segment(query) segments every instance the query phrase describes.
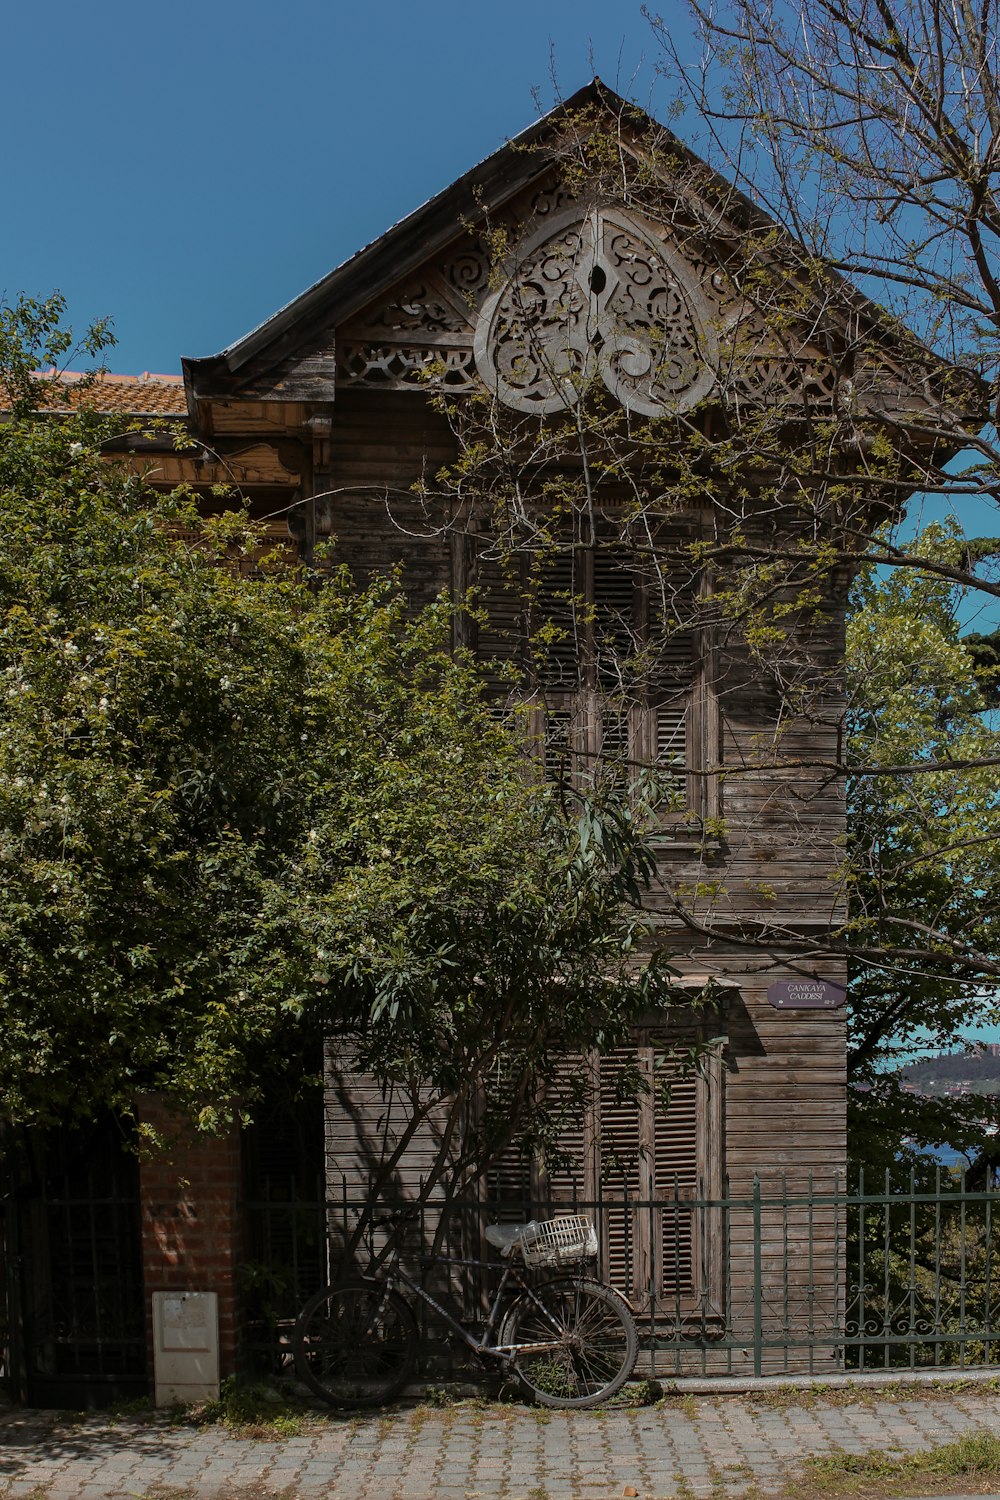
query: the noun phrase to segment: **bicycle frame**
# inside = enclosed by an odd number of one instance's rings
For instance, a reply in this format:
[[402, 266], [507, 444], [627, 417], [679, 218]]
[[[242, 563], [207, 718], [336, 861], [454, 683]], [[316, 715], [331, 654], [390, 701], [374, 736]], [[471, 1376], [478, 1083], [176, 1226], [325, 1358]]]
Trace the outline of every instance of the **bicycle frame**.
[[[545, 1305], [525, 1280], [519, 1269], [509, 1264], [503, 1267], [501, 1277], [491, 1304], [482, 1337], [477, 1338], [422, 1286], [401, 1267], [398, 1251], [388, 1266], [378, 1276], [366, 1275], [363, 1279], [390, 1292], [401, 1284], [438, 1314], [452, 1331], [477, 1355], [486, 1355], [508, 1361], [520, 1354], [549, 1352], [561, 1348], [561, 1340], [557, 1338], [549, 1342], [507, 1345], [497, 1344], [493, 1339], [508, 1286], [513, 1282], [516, 1290], [527, 1295], [557, 1333], [559, 1329]], [[498, 1269], [494, 1262], [454, 1257], [425, 1257], [426, 1264], [445, 1264], [472, 1267], [494, 1271]]]

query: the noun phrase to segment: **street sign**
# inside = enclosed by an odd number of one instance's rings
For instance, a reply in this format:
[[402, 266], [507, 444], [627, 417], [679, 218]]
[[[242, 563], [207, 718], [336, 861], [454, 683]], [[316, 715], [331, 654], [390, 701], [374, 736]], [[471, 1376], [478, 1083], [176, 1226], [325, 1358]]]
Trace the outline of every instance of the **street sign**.
[[834, 1009], [843, 1006], [846, 1000], [846, 993], [843, 988], [830, 982], [817, 979], [799, 978], [777, 981], [768, 986], [768, 1002], [775, 1008], [790, 1009]]

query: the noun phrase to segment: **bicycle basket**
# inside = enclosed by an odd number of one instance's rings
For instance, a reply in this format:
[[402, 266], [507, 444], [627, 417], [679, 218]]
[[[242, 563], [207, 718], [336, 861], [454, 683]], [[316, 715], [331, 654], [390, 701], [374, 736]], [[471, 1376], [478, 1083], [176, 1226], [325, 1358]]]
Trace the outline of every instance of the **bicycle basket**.
[[526, 1266], [555, 1266], [591, 1257], [597, 1254], [598, 1243], [594, 1226], [585, 1215], [567, 1215], [548, 1221], [527, 1225], [516, 1243]]

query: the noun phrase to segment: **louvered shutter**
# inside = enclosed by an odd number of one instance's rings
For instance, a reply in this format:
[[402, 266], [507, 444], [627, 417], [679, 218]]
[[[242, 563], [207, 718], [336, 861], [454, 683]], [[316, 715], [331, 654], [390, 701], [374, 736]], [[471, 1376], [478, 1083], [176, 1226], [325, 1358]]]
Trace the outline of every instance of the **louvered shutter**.
[[521, 1220], [530, 1205], [533, 1212], [561, 1211], [594, 1195], [594, 1175], [588, 1164], [588, 1153], [593, 1153], [593, 1135], [587, 1076], [594, 1066], [579, 1054], [568, 1054], [558, 1059], [545, 1086], [546, 1104], [553, 1122], [552, 1136], [544, 1156], [530, 1162], [517, 1147], [510, 1147], [492, 1164], [487, 1175], [490, 1201], [498, 1219]]
[[[523, 659], [526, 630], [526, 606], [520, 559], [504, 559], [491, 555], [488, 545], [484, 542], [476, 561], [475, 584], [477, 595], [476, 607], [480, 617], [476, 632], [476, 646], [478, 655], [488, 662], [505, 663], [520, 663]], [[498, 677], [498, 673], [488, 672], [488, 676]]]
[[695, 670], [695, 633], [689, 629], [674, 629], [665, 633], [651, 629], [649, 679], [653, 687], [687, 686], [691, 683]]
[[673, 767], [681, 770], [687, 763], [688, 754], [687, 741], [689, 710], [689, 701], [685, 696], [659, 704], [655, 710], [655, 760], [657, 767], [664, 769]]
[[[602, 1191], [606, 1202], [604, 1231], [607, 1279], [637, 1300], [681, 1296], [692, 1291], [691, 1209], [687, 1206], [697, 1182], [697, 1078], [682, 1078], [657, 1068], [657, 1047], [644, 1044], [634, 1049], [620, 1050], [601, 1060], [599, 1139]], [[636, 1071], [643, 1084], [641, 1093], [622, 1087], [627, 1072]]]
[[487, 1199], [490, 1206], [490, 1219], [502, 1223], [519, 1223], [524, 1221], [527, 1209], [533, 1197], [532, 1162], [518, 1146], [509, 1146], [491, 1164], [486, 1175]]
[[657, 1064], [667, 1050], [654, 1039], [588, 1059], [572, 1055], [560, 1060], [546, 1093], [557, 1120], [551, 1154], [542, 1166], [540, 1187], [533, 1191], [531, 1164], [512, 1150], [494, 1164], [489, 1177], [491, 1201], [497, 1216], [516, 1220], [518, 1202], [558, 1213], [581, 1205], [600, 1218], [603, 1275], [631, 1299], [645, 1305], [653, 1295], [660, 1302], [686, 1304], [694, 1290], [691, 1201], [698, 1187], [699, 1078]]
[[544, 1190], [556, 1211], [563, 1211], [593, 1197], [594, 1185], [591, 1158], [593, 1151], [593, 1094], [596, 1078], [593, 1060], [578, 1054], [569, 1054], [557, 1062], [554, 1075], [546, 1084], [546, 1102], [556, 1122], [549, 1159], [544, 1164]]
[[692, 1212], [687, 1203], [696, 1196], [698, 1177], [697, 1139], [698, 1079], [691, 1075], [680, 1077], [675, 1074], [669, 1081], [665, 1097], [658, 1079], [653, 1102], [653, 1126], [655, 1163], [653, 1197], [664, 1206], [655, 1212], [653, 1243], [660, 1256], [659, 1264], [653, 1267], [653, 1281], [659, 1297], [680, 1297], [693, 1291]]
[[690, 549], [696, 541], [696, 532], [678, 517], [660, 526], [655, 539], [656, 558], [648, 561], [646, 577], [648, 656], [649, 664], [648, 683], [651, 690], [690, 687], [697, 667], [698, 644], [695, 626], [698, 604], [699, 568], [693, 560]]
[[[334, 1256], [339, 1237], [356, 1222], [364, 1205], [370, 1201], [373, 1182], [402, 1139], [413, 1113], [411, 1103], [401, 1090], [385, 1090], [373, 1076], [357, 1069], [352, 1048], [334, 1037], [327, 1043], [324, 1062], [327, 1197], [331, 1206], [330, 1235]], [[384, 1202], [396, 1205], [417, 1200], [423, 1183], [438, 1158], [449, 1109], [444, 1103], [421, 1121], [382, 1190]], [[425, 1245], [431, 1245], [439, 1219], [432, 1204], [444, 1195], [440, 1188], [433, 1193], [422, 1223]], [[450, 1240], [453, 1250], [458, 1241]]]
[[539, 683], [548, 690], [570, 693], [577, 691], [580, 681], [581, 655], [585, 623], [580, 614], [580, 599], [587, 597], [583, 554], [574, 549], [569, 549], [546, 559], [540, 573], [536, 590], [532, 634]]
[[640, 1049], [630, 1047], [601, 1058], [598, 1127], [598, 1142], [603, 1220], [604, 1276], [629, 1297], [634, 1297], [644, 1283], [639, 1202], [649, 1196], [649, 1143], [645, 1138], [648, 1115], [646, 1099], [623, 1091], [626, 1073], [643, 1065]]
[[548, 708], [544, 712], [542, 744], [544, 771], [549, 780], [560, 782], [572, 774], [573, 766], [572, 750], [573, 712], [569, 709]]
[[631, 758], [630, 711], [627, 705], [606, 704], [601, 707], [600, 714], [601, 736], [599, 754], [603, 777], [624, 785], [628, 781], [630, 772], [629, 763]]
[[630, 664], [640, 644], [636, 629], [636, 586], [635, 561], [627, 550], [619, 547], [597, 547], [593, 553], [593, 586], [594, 648], [598, 688], [610, 692], [623, 689], [630, 680]]
[[661, 776], [669, 775], [669, 791], [677, 800], [687, 802], [689, 789], [685, 772], [691, 763], [691, 726], [692, 697], [689, 691], [675, 693], [652, 708], [653, 726], [653, 756], [654, 766]]

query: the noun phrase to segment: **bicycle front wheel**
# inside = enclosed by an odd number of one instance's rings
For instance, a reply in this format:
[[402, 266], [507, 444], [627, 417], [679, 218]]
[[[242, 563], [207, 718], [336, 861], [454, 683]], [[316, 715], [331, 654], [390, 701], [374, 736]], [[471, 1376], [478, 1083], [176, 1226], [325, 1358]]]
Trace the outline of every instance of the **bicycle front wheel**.
[[335, 1406], [361, 1408], [381, 1405], [392, 1399], [409, 1380], [415, 1364], [417, 1337], [416, 1323], [409, 1305], [394, 1291], [376, 1282], [359, 1281], [322, 1289], [303, 1308], [294, 1327], [293, 1346], [298, 1377], [317, 1395]]
[[500, 1335], [501, 1344], [529, 1346], [514, 1355], [510, 1362], [523, 1392], [538, 1402], [549, 1407], [593, 1407], [612, 1397], [625, 1383], [634, 1369], [638, 1350], [638, 1331], [629, 1307], [619, 1295], [600, 1283], [582, 1278], [553, 1282], [523, 1293], [507, 1313]]

